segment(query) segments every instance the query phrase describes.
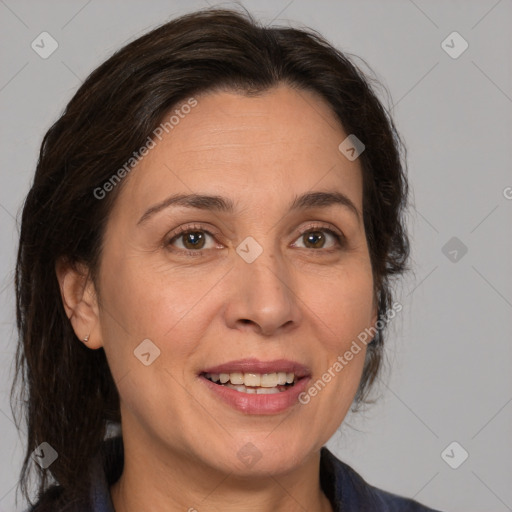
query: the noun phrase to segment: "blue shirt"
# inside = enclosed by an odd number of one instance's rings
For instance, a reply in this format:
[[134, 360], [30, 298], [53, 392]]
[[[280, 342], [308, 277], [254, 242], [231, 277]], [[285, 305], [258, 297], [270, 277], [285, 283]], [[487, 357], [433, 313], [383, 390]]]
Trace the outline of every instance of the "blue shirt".
[[[376, 488], [370, 485], [350, 467], [335, 457], [327, 448], [323, 447], [321, 451], [320, 470], [320, 478], [322, 490], [330, 501], [334, 512], [440, 512], [424, 506], [413, 500], [401, 497]], [[51, 505], [53, 499], [59, 495], [59, 488], [55, 486], [46, 491], [42, 499], [29, 512], [42, 512], [48, 510], [55, 512], [115, 512], [110, 495], [110, 486], [121, 476], [124, 460], [123, 449], [121, 437], [116, 437], [108, 440], [104, 443], [104, 463], [99, 456], [94, 461], [92, 469], [90, 490], [88, 498], [68, 502], [56, 508]]]

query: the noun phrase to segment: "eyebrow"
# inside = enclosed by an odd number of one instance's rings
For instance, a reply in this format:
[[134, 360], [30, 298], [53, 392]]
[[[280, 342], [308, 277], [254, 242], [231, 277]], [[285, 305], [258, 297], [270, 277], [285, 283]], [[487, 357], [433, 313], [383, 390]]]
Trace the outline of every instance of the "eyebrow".
[[[171, 196], [151, 207], [143, 214], [137, 223], [139, 225], [145, 222], [152, 216], [158, 212], [172, 206], [180, 206], [189, 208], [219, 212], [232, 213], [235, 211], [235, 205], [231, 199], [215, 195], [187, 194], [177, 194]], [[336, 205], [343, 206], [354, 214], [359, 222], [360, 220], [360, 215], [354, 203], [344, 194], [340, 192], [327, 192], [317, 191], [303, 194], [294, 198], [289, 207], [289, 212], [300, 210], [304, 210], [318, 208], [326, 208]]]

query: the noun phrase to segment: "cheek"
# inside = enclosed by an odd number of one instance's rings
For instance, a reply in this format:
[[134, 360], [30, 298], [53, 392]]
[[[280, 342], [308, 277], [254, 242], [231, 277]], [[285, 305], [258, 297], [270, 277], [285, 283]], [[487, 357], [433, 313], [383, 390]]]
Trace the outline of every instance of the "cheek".
[[[197, 272], [169, 271], [169, 266], [155, 266], [140, 257], [126, 259], [110, 260], [115, 262], [115, 272], [109, 271], [108, 264], [104, 267], [101, 317], [101, 326], [105, 352], [115, 381], [122, 381], [122, 387], [126, 402], [137, 398], [137, 393], [143, 390], [165, 388], [175, 383], [164, 370], [169, 370], [178, 380], [185, 381], [187, 367], [185, 363], [197, 349], [209, 324], [212, 309], [211, 294], [205, 297], [206, 292], [219, 280], [216, 276], [198, 276]], [[148, 352], [141, 347], [149, 347], [150, 359], [159, 354], [147, 368], [137, 356]]]
[[195, 306], [205, 292], [202, 280], [197, 278], [196, 274], [190, 272], [184, 276], [177, 272], [169, 272], [169, 265], [164, 268], [148, 263], [143, 255], [130, 260], [110, 258], [116, 263], [111, 265], [115, 272], [105, 273], [104, 280], [105, 284], [103, 297], [107, 318], [107, 322], [114, 323], [114, 330], [122, 330], [134, 340], [152, 336], [156, 339], [161, 339], [168, 333], [179, 328], [182, 321], [189, 321], [189, 315], [194, 313]]
[[371, 326], [374, 312], [372, 270], [365, 265], [358, 267], [354, 266], [349, 270], [344, 271], [332, 278], [319, 283], [309, 297], [307, 303], [317, 315], [319, 319], [324, 325], [329, 352], [342, 353], [360, 333]]

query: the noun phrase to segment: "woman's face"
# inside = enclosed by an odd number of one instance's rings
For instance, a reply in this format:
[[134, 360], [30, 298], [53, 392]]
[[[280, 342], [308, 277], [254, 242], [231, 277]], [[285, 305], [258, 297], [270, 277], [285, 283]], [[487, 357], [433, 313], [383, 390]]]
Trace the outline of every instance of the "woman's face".
[[[362, 175], [359, 160], [349, 161], [337, 147], [347, 137], [327, 105], [311, 93], [280, 86], [255, 98], [223, 91], [196, 96], [197, 103], [148, 153], [125, 180], [108, 221], [99, 275], [99, 320], [90, 337], [104, 347], [121, 399], [123, 436], [143, 454], [192, 461], [226, 473], [263, 474], [284, 472], [298, 465], [327, 442], [343, 420], [357, 390], [366, 352], [361, 350], [306, 403], [297, 400], [298, 391], [306, 392], [348, 349], [359, 333], [376, 322], [371, 268], [362, 215]], [[176, 195], [214, 196], [218, 199], [174, 203], [145, 215], [148, 210]], [[237, 389], [209, 381], [205, 373], [229, 374]], [[276, 387], [280, 374], [294, 374], [295, 386]], [[336, 194], [345, 200], [334, 202], [314, 193]]]

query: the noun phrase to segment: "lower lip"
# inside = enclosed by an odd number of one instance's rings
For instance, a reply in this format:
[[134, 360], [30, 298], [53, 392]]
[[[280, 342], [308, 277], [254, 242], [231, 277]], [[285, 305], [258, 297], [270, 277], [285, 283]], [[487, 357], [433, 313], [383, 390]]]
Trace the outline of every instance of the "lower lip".
[[205, 377], [201, 375], [200, 378], [216, 396], [232, 407], [242, 412], [249, 414], [276, 414], [284, 411], [298, 403], [298, 395], [305, 390], [310, 379], [309, 377], [302, 378], [292, 386], [285, 390], [278, 393], [270, 394], [251, 394], [240, 392], [225, 386], [214, 383]]

